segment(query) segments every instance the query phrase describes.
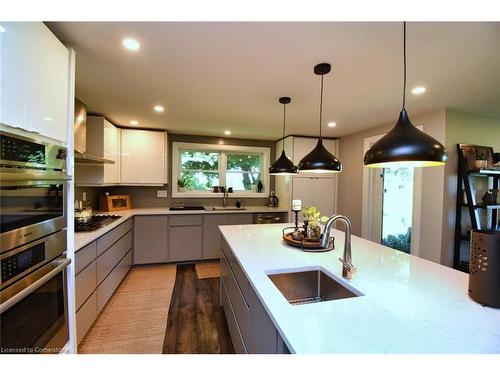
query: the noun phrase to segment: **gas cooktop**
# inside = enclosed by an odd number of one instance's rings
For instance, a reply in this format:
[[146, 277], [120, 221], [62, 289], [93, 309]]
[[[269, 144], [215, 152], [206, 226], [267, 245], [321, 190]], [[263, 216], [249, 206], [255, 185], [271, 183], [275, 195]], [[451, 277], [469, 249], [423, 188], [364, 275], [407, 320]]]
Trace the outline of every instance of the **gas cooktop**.
[[84, 221], [83, 220], [75, 219], [75, 232], [81, 232], [94, 231], [99, 229], [109, 224], [115, 220], [120, 218], [122, 216], [114, 215], [94, 215]]

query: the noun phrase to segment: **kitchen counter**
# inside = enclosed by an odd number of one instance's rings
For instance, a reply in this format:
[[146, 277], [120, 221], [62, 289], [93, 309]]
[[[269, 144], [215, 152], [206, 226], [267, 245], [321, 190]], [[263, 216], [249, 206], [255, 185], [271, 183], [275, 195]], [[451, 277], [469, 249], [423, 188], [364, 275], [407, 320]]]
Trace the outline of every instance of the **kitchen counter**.
[[288, 212], [288, 210], [273, 207], [261, 206], [246, 206], [244, 210], [219, 210], [221, 211], [208, 210], [171, 211], [169, 208], [138, 208], [130, 210], [120, 211], [108, 213], [108, 212], [102, 214], [122, 216], [120, 218], [105, 226], [95, 231], [89, 232], [79, 232], [75, 233], [75, 252], [100, 237], [135, 215], [205, 215], [228, 214], [238, 214], [269, 213], [277, 213]]
[[[481, 306], [468, 297], [468, 274], [413, 256], [406, 254], [352, 235], [352, 249], [353, 263], [358, 269], [351, 280], [342, 279], [340, 258], [343, 252], [344, 233], [334, 229], [331, 234], [335, 237], [335, 250], [323, 253], [307, 253], [281, 243], [281, 230], [286, 224], [220, 226], [221, 232], [246, 276], [282, 338], [292, 353], [500, 353], [500, 309]], [[326, 270], [363, 294], [358, 297], [301, 305], [290, 305], [268, 277], [266, 273], [319, 269]]]

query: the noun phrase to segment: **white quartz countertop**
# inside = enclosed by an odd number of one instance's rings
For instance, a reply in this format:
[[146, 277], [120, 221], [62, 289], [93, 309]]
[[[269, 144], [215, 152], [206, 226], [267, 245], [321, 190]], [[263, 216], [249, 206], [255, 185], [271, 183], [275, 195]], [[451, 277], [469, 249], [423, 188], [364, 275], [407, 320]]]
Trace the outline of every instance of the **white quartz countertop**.
[[280, 213], [287, 212], [287, 209], [263, 206], [246, 206], [244, 210], [240, 209], [232, 210], [207, 210], [171, 211], [168, 207], [162, 208], [138, 208], [129, 210], [101, 213], [107, 215], [113, 215], [120, 216], [120, 218], [105, 226], [95, 231], [89, 232], [79, 232], [75, 233], [75, 251], [77, 251], [88, 244], [100, 237], [135, 215], [204, 215], [227, 214], [237, 214], [270, 213]]
[[[307, 253], [282, 243], [281, 235], [284, 224], [267, 224], [263, 225], [246, 225], [220, 226], [221, 232], [291, 352], [300, 353], [500, 353], [500, 309], [481, 306], [468, 297], [468, 275], [459, 271], [391, 249], [358, 237], [352, 236], [352, 251], [353, 263], [358, 270], [350, 281], [341, 278], [341, 264], [337, 258], [342, 257], [344, 236], [342, 231], [332, 230], [335, 240], [336, 250], [323, 253]], [[303, 305], [290, 305], [266, 274], [278, 271], [296, 271], [320, 268], [364, 294], [358, 297]]]

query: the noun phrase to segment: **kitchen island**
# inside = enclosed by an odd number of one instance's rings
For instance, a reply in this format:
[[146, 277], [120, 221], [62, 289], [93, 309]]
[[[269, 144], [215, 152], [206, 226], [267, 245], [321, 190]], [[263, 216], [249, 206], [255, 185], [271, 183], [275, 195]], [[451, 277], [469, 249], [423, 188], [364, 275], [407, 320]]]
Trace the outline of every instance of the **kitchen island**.
[[[468, 274], [356, 237], [352, 235], [352, 251], [353, 263], [358, 270], [351, 280], [343, 280], [340, 260], [343, 252], [344, 232], [333, 229], [331, 233], [335, 238], [335, 250], [322, 253], [307, 253], [284, 244], [281, 239], [283, 224], [219, 226], [222, 235], [221, 286], [221, 300], [224, 305], [224, 298], [231, 299], [229, 310], [238, 318], [238, 303], [233, 303], [228, 282], [224, 282], [224, 262], [228, 261], [232, 284], [239, 284], [244, 301], [255, 295], [286, 348], [290, 353], [442, 353], [500, 353], [500, 309], [485, 307], [471, 300], [468, 295]], [[361, 294], [357, 297], [298, 305], [291, 305], [267, 275], [271, 274], [319, 269]], [[243, 312], [250, 315], [248, 322], [235, 324], [241, 337], [243, 352], [259, 352], [251, 350], [252, 344], [244, 341], [260, 328], [252, 323], [251, 315], [252, 303], [247, 301], [250, 311]], [[250, 292], [245, 291], [245, 282], [248, 281]], [[232, 326], [229, 318], [230, 331]]]

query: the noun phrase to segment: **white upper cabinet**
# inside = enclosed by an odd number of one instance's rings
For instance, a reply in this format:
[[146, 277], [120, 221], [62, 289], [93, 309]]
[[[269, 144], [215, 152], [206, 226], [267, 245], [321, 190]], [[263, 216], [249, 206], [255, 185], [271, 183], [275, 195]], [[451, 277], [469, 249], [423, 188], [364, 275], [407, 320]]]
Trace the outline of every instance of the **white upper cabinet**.
[[78, 163], [75, 169], [75, 182], [78, 184], [103, 185], [114, 185], [120, 183], [120, 129], [116, 127], [108, 121], [103, 116], [87, 116], [86, 131], [86, 154], [109, 160], [114, 161], [114, 164], [97, 164], [93, 163], [89, 164], [82, 163]]
[[167, 183], [167, 176], [166, 171], [167, 167], [166, 156], [166, 150], [167, 132], [156, 131], [129, 129], [121, 129], [121, 184], [163, 185]]
[[103, 131], [104, 135], [103, 142], [103, 155], [104, 159], [113, 160], [116, 164], [104, 164], [104, 183], [108, 184], [111, 183], [116, 183], [120, 182], [120, 166], [121, 162], [120, 153], [120, 136], [121, 130], [106, 120], [104, 118], [103, 123]]
[[69, 69], [68, 50], [51, 32], [42, 22], [2, 22], [1, 26], [6, 30], [0, 34], [0, 123], [39, 133], [43, 135], [65, 143], [67, 139], [68, 109], [68, 87]]

